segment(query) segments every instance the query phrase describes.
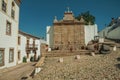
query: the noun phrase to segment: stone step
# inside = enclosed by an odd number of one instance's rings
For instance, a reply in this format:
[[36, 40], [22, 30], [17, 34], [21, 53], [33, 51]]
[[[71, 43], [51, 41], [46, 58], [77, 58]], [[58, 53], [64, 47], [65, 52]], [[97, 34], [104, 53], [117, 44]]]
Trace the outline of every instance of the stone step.
[[83, 55], [90, 54], [90, 51], [86, 50], [81, 50], [83, 51], [75, 51], [71, 52], [65, 51], [66, 52], [62, 51], [61, 52], [59, 51], [60, 52], [52, 51], [44, 54], [41, 56], [48, 57], [55, 57], [68, 56], [79, 55]]

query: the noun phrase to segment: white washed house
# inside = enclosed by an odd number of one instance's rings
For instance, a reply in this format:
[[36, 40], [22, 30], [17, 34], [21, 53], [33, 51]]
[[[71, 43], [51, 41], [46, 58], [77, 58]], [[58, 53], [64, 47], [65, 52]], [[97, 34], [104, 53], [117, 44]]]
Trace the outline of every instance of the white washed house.
[[116, 19], [115, 19], [112, 25], [108, 26], [101, 31], [99, 32], [99, 36], [105, 38], [107, 38], [113, 40], [120, 40], [120, 17]]
[[108, 30], [113, 26], [108, 26], [110, 27], [106, 27], [98, 33], [101, 38], [104, 38], [108, 36]]
[[34, 60], [39, 60], [37, 59], [41, 56], [41, 52], [40, 49], [41, 43], [46, 43], [46, 41], [41, 39], [40, 38], [27, 33], [20, 31], [19, 30], [18, 43], [18, 63], [22, 63], [23, 61], [23, 57], [26, 57], [27, 58], [27, 62], [29, 62], [32, 56], [33, 58], [34, 56]]
[[117, 28], [109, 32], [108, 37], [110, 39], [120, 40], [120, 24]]
[[108, 33], [107, 38], [115, 40], [119, 40], [120, 42], [120, 17], [118, 17], [115, 22], [113, 26], [112, 24], [112, 26], [109, 30]]
[[15, 66], [17, 62], [18, 58], [16, 57], [18, 54], [18, 49], [17, 45], [19, 44], [17, 44], [18, 38], [18, 33], [19, 17], [19, 13], [20, 1], [22, 0], [0, 0], [0, 69], [7, 67]]
[[27, 58], [27, 62], [29, 62], [32, 56], [33, 57], [35, 58], [33, 59], [37, 60], [40, 56], [40, 45], [41, 43], [40, 38], [27, 33], [20, 31], [19, 30], [18, 43], [18, 61], [19, 59], [18, 63], [22, 63], [23, 59], [23, 57], [26, 57]]

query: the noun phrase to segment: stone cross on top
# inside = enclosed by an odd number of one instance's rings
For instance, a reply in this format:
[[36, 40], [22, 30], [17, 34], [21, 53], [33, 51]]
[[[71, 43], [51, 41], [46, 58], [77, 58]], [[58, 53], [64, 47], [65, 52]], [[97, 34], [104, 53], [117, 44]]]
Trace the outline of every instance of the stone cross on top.
[[68, 12], [70, 12], [70, 8], [68, 6], [67, 8]]
[[67, 7], [67, 9], [66, 13], [72, 13], [72, 10], [71, 12], [69, 7]]

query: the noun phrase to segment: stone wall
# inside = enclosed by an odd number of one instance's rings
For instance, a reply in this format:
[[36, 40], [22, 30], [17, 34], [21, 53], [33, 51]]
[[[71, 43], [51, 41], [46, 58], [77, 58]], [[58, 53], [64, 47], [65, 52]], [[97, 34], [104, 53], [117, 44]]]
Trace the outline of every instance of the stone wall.
[[63, 49], [63, 48], [60, 47], [61, 45], [62, 47], [63, 45], [65, 50], [66, 48], [65, 47], [69, 48], [73, 48], [74, 49], [78, 48], [77, 45], [83, 46], [85, 43], [84, 29], [84, 25], [82, 24], [70, 24], [68, 23], [67, 25], [63, 24], [64, 25], [61, 25], [57, 24], [59, 25], [54, 25], [54, 47], [59, 47], [61, 48], [61, 49]]

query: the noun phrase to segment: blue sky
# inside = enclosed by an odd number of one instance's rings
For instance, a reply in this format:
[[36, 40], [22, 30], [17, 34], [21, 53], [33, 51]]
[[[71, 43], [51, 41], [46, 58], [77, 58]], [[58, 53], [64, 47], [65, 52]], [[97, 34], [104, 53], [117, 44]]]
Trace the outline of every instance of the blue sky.
[[53, 20], [55, 15], [56, 17], [57, 15], [58, 20], [61, 20], [63, 17], [65, 11], [67, 10], [66, 7], [70, 6], [70, 10], [72, 10], [74, 14], [74, 16], [76, 16], [82, 12], [90, 11], [90, 13], [96, 17], [96, 22], [94, 22], [98, 25], [98, 29], [101, 30], [105, 27], [105, 24], [109, 24], [109, 21], [110, 23], [112, 17], [114, 17], [116, 18], [120, 16], [120, 0], [22, 0], [22, 1], [20, 9], [20, 24], [19, 22], [20, 30], [22, 30], [23, 31], [39, 37], [46, 37], [46, 26], [52, 26]]

